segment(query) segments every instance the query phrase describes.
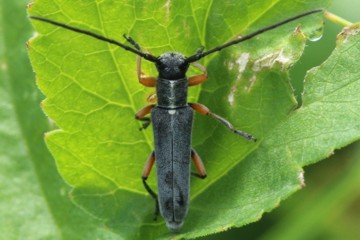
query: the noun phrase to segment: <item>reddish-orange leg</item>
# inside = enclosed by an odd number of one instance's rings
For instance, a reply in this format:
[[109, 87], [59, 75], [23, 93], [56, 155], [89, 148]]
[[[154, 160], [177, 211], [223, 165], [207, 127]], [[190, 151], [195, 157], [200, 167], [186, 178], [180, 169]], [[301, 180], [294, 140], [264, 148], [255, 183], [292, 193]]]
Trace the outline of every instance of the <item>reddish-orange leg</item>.
[[[140, 85], [141, 84], [147, 87], [155, 87], [156, 83], [156, 78], [145, 75], [141, 70], [141, 63], [142, 59], [139, 55], [137, 58], [137, 74]], [[141, 51], [141, 49], [139, 45], [131, 37], [127, 36], [124, 34], [123, 36], [132, 46]]]
[[256, 141], [256, 138], [249, 134], [236, 129], [234, 127], [230, 122], [218, 115], [212, 112], [205, 106], [201, 104], [197, 103], [189, 103], [190, 108], [191, 107], [197, 112], [203, 115], [207, 115], [212, 117], [219, 121], [221, 123], [230, 130], [236, 134], [237, 134], [249, 140], [253, 140]]
[[155, 103], [157, 101], [157, 97], [156, 93], [153, 93], [149, 95], [146, 100], [148, 103]]
[[139, 55], [137, 58], [137, 76], [140, 84], [141, 84], [147, 87], [155, 87], [156, 85], [156, 77], [153, 77], [145, 75], [141, 70], [141, 63], [142, 59]]
[[[143, 85], [147, 87], [154, 87], [156, 84], [156, 78], [147, 76], [141, 72], [141, 60], [142, 60], [140, 56], [138, 56], [137, 61], [137, 75], [139, 82]], [[148, 117], [144, 117], [151, 112], [151, 109], [155, 107], [155, 104], [151, 104], [143, 108], [136, 113], [135, 116], [136, 119], [145, 122], [140, 129], [140, 130], [145, 129], [150, 125], [151, 121], [152, 120]], [[124, 34], [123, 37], [132, 45], [138, 50], [141, 50], [140, 46], [130, 37], [129, 37]]]
[[155, 162], [155, 155], [154, 150], [149, 156], [146, 162], [143, 170], [142, 177], [143, 180], [147, 180], [148, 176], [149, 176], [153, 166]]
[[197, 173], [193, 173], [191, 174], [202, 179], [206, 178], [207, 174], [206, 173], [205, 167], [200, 157], [193, 148], [191, 151], [191, 157], [194, 163], [195, 167], [197, 171]]
[[188, 86], [194, 86], [202, 83], [206, 81], [207, 79], [207, 72], [206, 68], [199, 63], [197, 62], [192, 63], [192, 65], [203, 72], [203, 74], [192, 76], [188, 78]]
[[[150, 87], [154, 87], [156, 84], [156, 78], [147, 76], [141, 71], [141, 62], [142, 58], [139, 56], [138, 55], [137, 62], [137, 74], [139, 82], [140, 83], [145, 86]], [[141, 51], [141, 49], [138, 43], [136, 43], [130, 36], [126, 36], [124, 33], [123, 37], [135, 48], [140, 51]]]
[[156, 106], [155, 104], [151, 104], [151, 105], [146, 106], [138, 111], [135, 115], [135, 118], [140, 121], [142, 121], [144, 122], [142, 126], [139, 130], [141, 130], [145, 129], [150, 125], [151, 121], [152, 120], [148, 117], [144, 117], [152, 111], [150, 110]]
[[154, 150], [149, 156], [145, 164], [143, 171], [142, 177], [142, 181], [144, 186], [147, 191], [155, 201], [155, 205], [154, 220], [157, 220], [157, 216], [159, 215], [159, 209], [158, 198], [157, 194], [153, 191], [147, 183], [146, 181], [148, 177], [155, 162], [155, 155]]
[[[137, 74], [139, 82], [143, 85], [149, 87], [154, 87], [156, 84], [156, 78], [154, 77], [150, 77], [143, 74], [141, 70], [141, 57], [138, 57], [137, 62]], [[151, 121], [149, 117], [145, 117], [145, 115], [149, 114], [152, 111], [150, 110], [156, 106], [154, 103], [143, 108], [136, 113], [135, 118], [138, 120], [143, 121], [145, 122], [140, 130], [145, 129], [150, 125]]]

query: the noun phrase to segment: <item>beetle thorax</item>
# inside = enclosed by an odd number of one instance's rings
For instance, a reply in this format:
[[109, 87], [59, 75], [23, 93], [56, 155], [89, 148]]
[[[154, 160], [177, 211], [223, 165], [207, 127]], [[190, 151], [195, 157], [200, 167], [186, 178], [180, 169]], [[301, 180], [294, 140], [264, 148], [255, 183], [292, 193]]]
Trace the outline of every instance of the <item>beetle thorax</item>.
[[176, 80], [184, 78], [189, 65], [186, 61], [186, 57], [183, 55], [179, 53], [175, 52], [168, 52], [159, 56], [159, 61], [156, 65], [159, 75], [160, 78], [172, 80]]

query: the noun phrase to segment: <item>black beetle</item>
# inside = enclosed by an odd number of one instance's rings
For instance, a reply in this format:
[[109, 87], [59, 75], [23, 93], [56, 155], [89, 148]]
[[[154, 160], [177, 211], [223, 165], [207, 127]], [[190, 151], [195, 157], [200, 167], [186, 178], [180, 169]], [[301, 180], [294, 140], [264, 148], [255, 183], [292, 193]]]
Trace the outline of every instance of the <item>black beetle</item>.
[[[245, 41], [265, 32], [305, 16], [322, 11], [322, 9], [314, 9], [264, 28], [252, 33], [206, 51], [202, 48], [189, 58], [177, 52], [168, 52], [156, 57], [148, 53], [143, 52], [137, 43], [131, 37], [123, 36], [134, 47], [130, 47], [112, 39], [107, 38], [97, 34], [38, 16], [30, 16], [30, 18], [52, 24], [70, 30], [93, 37], [118, 46], [139, 56], [137, 71], [139, 82], [148, 87], [156, 87], [157, 104], [148, 105], [135, 114], [136, 119], [144, 122], [141, 129], [145, 129], [152, 121], [153, 125], [155, 148], [147, 160], [142, 174], [143, 184], [150, 195], [155, 199], [156, 205], [155, 215], [160, 213], [164, 218], [170, 231], [178, 231], [182, 226], [188, 211], [189, 203], [190, 175], [190, 158], [194, 163], [198, 173], [192, 174], [204, 179], [206, 175], [205, 168], [199, 156], [191, 146], [193, 110], [205, 115], [212, 116], [236, 134], [244, 137], [249, 140], [256, 140], [253, 136], [236, 129], [225, 119], [211, 112], [206, 106], [196, 103], [187, 103], [187, 97], [188, 87], [200, 84], [207, 79], [206, 69], [198, 63], [193, 63], [210, 54], [221, 50], [235, 44]], [[141, 58], [154, 62], [158, 71], [158, 77], [151, 77], [141, 74]], [[158, 195], [145, 183], [155, 161], [157, 169]], [[191, 63], [204, 73], [187, 78], [186, 73]], [[151, 119], [145, 116], [151, 113]]]

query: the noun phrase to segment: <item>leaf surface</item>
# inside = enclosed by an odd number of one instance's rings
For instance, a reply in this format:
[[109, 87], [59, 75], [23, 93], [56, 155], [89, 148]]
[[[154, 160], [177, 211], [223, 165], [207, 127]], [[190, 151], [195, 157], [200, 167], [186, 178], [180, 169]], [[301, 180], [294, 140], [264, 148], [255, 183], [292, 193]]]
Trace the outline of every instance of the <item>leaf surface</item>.
[[[209, 80], [201, 86], [191, 90], [189, 99], [209, 106], [212, 111], [227, 118], [236, 126], [260, 139], [257, 143], [250, 142], [233, 135], [212, 119], [196, 115], [193, 145], [202, 157], [207, 168], [208, 177], [204, 182], [197, 179], [192, 180], [190, 211], [181, 234], [169, 235], [176, 239], [183, 237], [189, 238], [217, 232], [233, 226], [240, 226], [256, 220], [266, 211], [270, 211], [283, 199], [300, 188], [303, 183], [301, 167], [325, 158], [334, 150], [359, 138], [357, 92], [356, 83], [359, 78], [354, 51], [359, 49], [357, 36], [345, 35], [328, 61], [307, 75], [303, 106], [298, 108], [289, 82], [288, 69], [300, 56], [305, 45], [304, 32], [310, 36], [321, 25], [319, 16], [311, 16], [258, 37], [253, 40], [211, 56], [204, 60], [209, 72]], [[81, 35], [41, 23], [33, 22], [40, 36], [30, 42], [30, 56], [39, 81], [39, 86], [47, 97], [43, 104], [44, 110], [60, 129], [48, 134], [46, 140], [61, 174], [67, 183], [73, 187], [72, 198], [77, 205], [99, 218], [104, 219], [111, 231], [126, 239], [141, 239], [168, 238], [169, 234], [162, 221], [152, 222], [153, 202], [143, 188], [140, 177], [144, 162], [153, 148], [151, 130], [137, 131], [141, 124], [132, 119], [136, 111], [146, 104], [146, 97], [155, 90], [139, 86], [136, 80], [135, 56], [123, 50]], [[228, 1], [224, 2], [192, 1], [185, 2], [177, 1], [113, 1], [77, 2], [37, 0], [30, 10], [30, 15], [38, 15], [96, 32], [111, 38], [120, 39], [123, 33], [130, 35], [145, 49], [156, 55], [172, 50], [180, 51], [186, 55], [191, 55], [202, 45], [208, 49], [229, 40], [307, 10], [328, 5], [327, 1], [311, 1], [290, 3], [286, 1], [275, 1], [268, 3], [251, 1]], [[144, 71], [154, 73], [151, 64], [145, 64]], [[155, 176], [149, 179], [151, 187], [156, 188]], [[340, 77], [346, 70], [346, 77]]]

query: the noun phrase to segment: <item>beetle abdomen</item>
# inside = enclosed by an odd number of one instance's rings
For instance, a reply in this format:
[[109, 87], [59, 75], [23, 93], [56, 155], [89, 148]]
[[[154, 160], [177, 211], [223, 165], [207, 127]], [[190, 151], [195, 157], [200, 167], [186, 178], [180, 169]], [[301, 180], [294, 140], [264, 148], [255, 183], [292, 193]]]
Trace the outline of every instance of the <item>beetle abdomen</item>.
[[151, 111], [155, 145], [155, 155], [156, 161], [160, 212], [166, 221], [168, 228], [174, 232], [180, 229], [186, 216], [188, 211], [189, 201], [190, 175], [191, 139], [191, 135], [193, 116], [193, 111], [189, 106], [176, 109], [165, 109], [156, 107]]

